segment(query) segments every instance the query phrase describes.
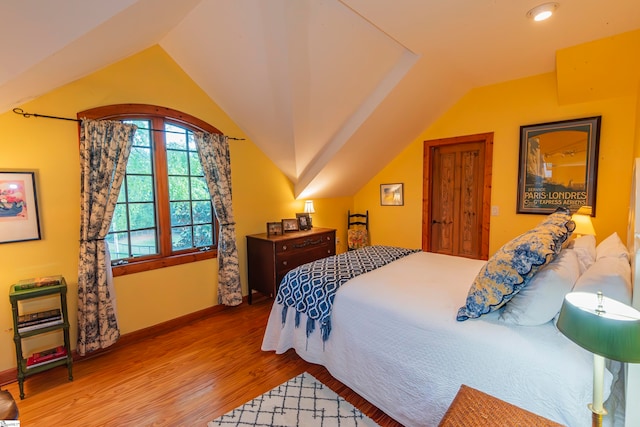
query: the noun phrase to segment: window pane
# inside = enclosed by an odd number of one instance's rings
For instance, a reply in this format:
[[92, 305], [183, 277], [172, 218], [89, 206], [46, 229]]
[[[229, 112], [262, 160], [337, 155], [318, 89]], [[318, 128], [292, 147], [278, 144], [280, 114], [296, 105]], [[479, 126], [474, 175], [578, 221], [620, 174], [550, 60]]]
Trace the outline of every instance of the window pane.
[[189, 159], [191, 171], [190, 171], [192, 176], [202, 176], [204, 175], [199, 157], [197, 153], [198, 152], [189, 152]]
[[196, 247], [209, 246], [213, 246], [213, 234], [211, 225], [198, 225], [194, 227], [194, 241]]
[[120, 259], [129, 258], [129, 248], [127, 236], [126, 232], [121, 233], [107, 234], [106, 240], [109, 249], [110, 257], [112, 261]]
[[189, 175], [189, 168], [187, 152], [183, 151], [167, 150], [167, 157], [168, 175]]
[[171, 226], [186, 225], [190, 225], [192, 222], [191, 217], [191, 213], [190, 204], [187, 200], [187, 202], [171, 202], [170, 206], [171, 208]]
[[203, 177], [191, 177], [192, 195], [192, 200], [210, 200], [210, 196], [206, 182]]
[[124, 123], [129, 123], [134, 124], [138, 126], [138, 128], [134, 135], [133, 145], [138, 146], [151, 147], [151, 130], [150, 132], [151, 125], [150, 121], [146, 120], [123, 120]]
[[117, 204], [114, 210], [114, 213], [109, 232], [122, 231], [127, 231], [127, 213], [125, 204]]
[[169, 176], [169, 197], [171, 201], [176, 201], [189, 200], [189, 178], [185, 177]]
[[197, 145], [194, 136], [193, 132], [188, 130], [187, 132], [188, 144], [188, 150], [193, 151], [197, 151]]
[[138, 231], [131, 232], [131, 252], [134, 257], [139, 256], [150, 255], [158, 253], [157, 246], [157, 242], [156, 235], [154, 230], [140, 230]]
[[151, 175], [152, 171], [151, 149], [144, 147], [132, 147], [130, 155], [128, 161], [126, 169], [127, 173], [136, 174], [144, 174]]
[[177, 250], [188, 249], [193, 247], [192, 233], [192, 227], [172, 227], [172, 246], [173, 250]]
[[201, 202], [193, 202], [193, 223], [195, 224], [212, 223], [212, 213], [211, 202], [199, 201]]
[[170, 124], [166, 124], [165, 127], [166, 133], [165, 131], [166, 147], [168, 149], [178, 149], [187, 150], [187, 142], [186, 129], [176, 126]]
[[145, 228], [153, 228], [156, 226], [155, 215], [155, 211], [153, 203], [131, 203], [129, 206], [129, 212], [130, 230], [137, 230]]
[[153, 193], [153, 181], [151, 176], [141, 175], [129, 175], [127, 178], [127, 192], [129, 202], [151, 202], [154, 200]]

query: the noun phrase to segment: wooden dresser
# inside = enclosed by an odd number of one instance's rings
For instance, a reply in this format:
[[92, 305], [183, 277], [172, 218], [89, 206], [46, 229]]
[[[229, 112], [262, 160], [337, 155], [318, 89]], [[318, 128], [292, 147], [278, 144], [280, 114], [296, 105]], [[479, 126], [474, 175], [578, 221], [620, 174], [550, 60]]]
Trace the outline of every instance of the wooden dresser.
[[313, 228], [307, 231], [287, 232], [283, 235], [269, 236], [265, 233], [246, 236], [247, 240], [248, 272], [248, 303], [252, 303], [252, 289], [270, 297], [275, 297], [280, 282], [287, 272], [300, 265], [336, 254], [335, 236], [336, 230], [325, 228]]

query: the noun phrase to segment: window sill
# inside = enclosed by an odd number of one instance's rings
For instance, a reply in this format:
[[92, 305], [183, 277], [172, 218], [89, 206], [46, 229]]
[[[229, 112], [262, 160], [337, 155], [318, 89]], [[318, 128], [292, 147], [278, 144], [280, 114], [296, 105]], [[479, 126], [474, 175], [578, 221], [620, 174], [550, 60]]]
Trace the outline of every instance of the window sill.
[[217, 250], [209, 250], [211, 251], [199, 252], [192, 252], [184, 254], [173, 255], [168, 257], [148, 259], [137, 261], [133, 261], [123, 265], [112, 266], [113, 277], [120, 276], [167, 267], [205, 260], [215, 258], [217, 257]]

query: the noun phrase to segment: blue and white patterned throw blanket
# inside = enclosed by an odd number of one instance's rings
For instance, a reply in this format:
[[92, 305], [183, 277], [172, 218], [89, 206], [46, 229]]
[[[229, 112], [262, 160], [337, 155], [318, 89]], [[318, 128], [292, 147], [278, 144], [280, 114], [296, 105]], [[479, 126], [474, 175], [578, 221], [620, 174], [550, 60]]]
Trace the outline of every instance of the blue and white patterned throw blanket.
[[319, 323], [323, 341], [328, 339], [331, 329], [331, 313], [333, 301], [338, 288], [347, 281], [361, 274], [369, 272], [398, 259], [421, 250], [386, 246], [370, 246], [332, 256], [299, 266], [287, 273], [281, 282], [276, 299], [277, 304], [283, 304], [282, 319], [283, 326], [286, 320], [286, 315], [289, 307], [296, 309], [295, 326], [299, 326], [301, 312], [307, 316], [306, 334], [307, 338], [315, 329], [317, 320]]

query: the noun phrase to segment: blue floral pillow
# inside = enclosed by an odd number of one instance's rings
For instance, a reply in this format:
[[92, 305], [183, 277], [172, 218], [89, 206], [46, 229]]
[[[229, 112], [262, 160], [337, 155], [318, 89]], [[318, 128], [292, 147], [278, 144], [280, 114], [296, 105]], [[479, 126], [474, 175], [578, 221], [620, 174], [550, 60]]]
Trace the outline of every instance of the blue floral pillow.
[[477, 318], [487, 313], [497, 310], [505, 304], [521, 289], [527, 285], [530, 280], [539, 269], [553, 260], [562, 248], [562, 245], [572, 233], [575, 227], [569, 210], [565, 208], [559, 208], [536, 227], [508, 242], [491, 257], [479, 272], [470, 288], [465, 305], [458, 310], [457, 317], [458, 322], [473, 318]]

